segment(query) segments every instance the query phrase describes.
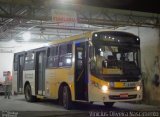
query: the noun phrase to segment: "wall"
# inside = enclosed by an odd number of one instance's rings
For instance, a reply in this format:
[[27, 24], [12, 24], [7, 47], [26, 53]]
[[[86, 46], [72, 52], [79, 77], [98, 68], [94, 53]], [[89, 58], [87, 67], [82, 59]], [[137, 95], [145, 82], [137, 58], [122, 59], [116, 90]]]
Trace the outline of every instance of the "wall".
[[160, 67], [160, 32], [159, 32], [160, 30], [156, 28], [145, 28], [139, 27], [141, 28], [133, 27], [132, 28], [124, 29], [122, 30], [129, 32], [131, 32], [139, 36], [141, 40], [141, 57], [142, 73], [142, 77], [144, 81], [144, 103], [151, 104], [159, 105], [160, 103]]
[[[45, 44], [39, 43], [17, 43], [13, 41], [9, 42], [0, 42], [0, 82], [3, 81], [4, 81], [3, 75], [3, 71], [11, 71], [12, 73], [13, 65], [13, 56], [14, 54], [12, 53], [17, 52], [18, 52], [27, 50], [40, 47], [44, 45]], [[10, 48], [11, 47], [13, 48]]]
[[152, 104], [156, 104], [159, 105], [160, 103], [160, 85], [159, 87], [160, 79], [160, 51], [159, 46], [160, 48], [160, 43], [159, 30], [157, 29], [144, 29], [141, 31], [145, 32], [146, 35], [141, 36], [142, 38], [141, 49], [142, 47], [142, 65], [143, 75], [145, 87], [145, 98], [146, 103]]
[[0, 53], [0, 81], [4, 81], [3, 75], [3, 71], [12, 71], [12, 67], [13, 63], [12, 65], [13, 59], [13, 53]]
[[132, 34], [134, 34], [139, 36], [141, 40], [140, 42], [141, 46], [141, 57], [142, 71], [144, 72], [148, 72], [145, 70], [149, 69], [150, 69], [150, 71], [153, 66], [154, 60], [156, 55], [157, 57], [158, 55], [158, 48], [160, 44], [159, 29], [155, 28], [151, 28], [141, 27], [140, 28], [136, 27], [131, 27], [133, 28], [129, 28], [123, 31], [134, 33]]

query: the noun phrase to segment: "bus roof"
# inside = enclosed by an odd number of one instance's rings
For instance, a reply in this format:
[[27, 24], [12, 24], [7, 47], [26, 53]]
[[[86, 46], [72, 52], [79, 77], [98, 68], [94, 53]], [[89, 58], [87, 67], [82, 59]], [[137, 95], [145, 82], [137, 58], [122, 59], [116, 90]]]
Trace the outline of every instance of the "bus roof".
[[138, 37], [138, 36], [133, 34], [129, 32], [122, 31], [108, 30], [100, 30], [98, 31], [86, 32], [82, 34], [76, 35], [61, 39], [57, 39], [49, 43], [49, 45], [57, 44], [67, 42], [78, 40], [84, 38], [90, 38], [91, 37], [93, 33], [107, 32], [119, 32], [128, 34], [133, 36]]
[[72, 36], [65, 38], [61, 39], [57, 39], [49, 43], [49, 45], [63, 43], [77, 40], [84, 38], [88, 38], [91, 37], [92, 32], [87, 32], [82, 34]]
[[[68, 37], [67, 38], [57, 39], [51, 42], [49, 42], [49, 46], [51, 46], [55, 44], [58, 44], [68, 42], [74, 41], [86, 38], [87, 40], [87, 38], [91, 38], [93, 33], [108, 32], [120, 32], [128, 34], [134, 36], [138, 37], [138, 36], [128, 32], [122, 31], [108, 30], [98, 30], [100, 31], [95, 31], [87, 32], [80, 34]], [[45, 47], [41, 47], [29, 50], [20, 52], [13, 53], [16, 54], [20, 54], [28, 52], [37, 51], [38, 50], [48, 48], [44, 46]]]
[[100, 30], [98, 31], [93, 31], [92, 34], [94, 33], [107, 32], [115, 32], [124, 33], [125, 35], [125, 33], [129, 35], [131, 35], [137, 37], [138, 37], [138, 36], [132, 33], [123, 31], [111, 30]]

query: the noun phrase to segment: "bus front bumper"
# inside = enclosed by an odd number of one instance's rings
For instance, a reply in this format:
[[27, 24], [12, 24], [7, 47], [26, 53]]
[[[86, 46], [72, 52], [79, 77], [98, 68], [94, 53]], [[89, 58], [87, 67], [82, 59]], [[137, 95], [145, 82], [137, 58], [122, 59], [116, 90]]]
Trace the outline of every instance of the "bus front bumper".
[[143, 97], [142, 90], [141, 88], [139, 91], [135, 90], [109, 90], [105, 93], [100, 90], [99, 91], [98, 96], [96, 91], [95, 93], [96, 94], [92, 93], [92, 99], [89, 101], [96, 102], [120, 102], [124, 101], [122, 102], [129, 101], [138, 101], [142, 100]]

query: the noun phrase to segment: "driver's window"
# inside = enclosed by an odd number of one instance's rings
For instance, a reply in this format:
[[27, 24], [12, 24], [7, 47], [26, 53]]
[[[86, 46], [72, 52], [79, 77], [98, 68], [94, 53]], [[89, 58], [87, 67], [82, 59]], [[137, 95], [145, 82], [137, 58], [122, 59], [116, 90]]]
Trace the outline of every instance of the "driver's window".
[[134, 61], [133, 58], [134, 60], [133, 56], [133, 52], [129, 52], [131, 53], [128, 53], [128, 57], [129, 61]]
[[102, 56], [104, 56], [104, 52], [100, 52], [100, 56], [104, 57]]
[[121, 54], [119, 53], [115, 55], [117, 56], [116, 57], [118, 61], [120, 60], [121, 56]]
[[130, 53], [125, 53], [125, 61], [128, 61], [133, 62], [134, 61], [133, 58], [134, 60], [133, 53], [134, 52], [128, 52]]
[[107, 50], [108, 51], [104, 51], [104, 55], [105, 59], [108, 59], [108, 56], [113, 56], [112, 52]]
[[78, 51], [77, 66], [78, 69], [82, 69], [83, 65], [83, 60], [81, 59], [83, 59], [82, 55], [83, 57], [82, 52], [83, 51]]

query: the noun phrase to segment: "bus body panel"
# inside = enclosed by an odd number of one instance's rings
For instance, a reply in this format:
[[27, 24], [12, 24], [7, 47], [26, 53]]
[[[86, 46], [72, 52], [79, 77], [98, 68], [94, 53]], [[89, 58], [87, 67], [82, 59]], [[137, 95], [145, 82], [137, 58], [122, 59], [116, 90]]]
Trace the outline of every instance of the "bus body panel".
[[[63, 84], [63, 82], [67, 83], [67, 84], [69, 87], [71, 92], [72, 98], [73, 100], [74, 94], [74, 73], [72, 68], [61, 68], [63, 69], [60, 68], [58, 69], [56, 69], [57, 77], [59, 85], [60, 86], [62, 82]], [[59, 90], [59, 87], [58, 88]]]
[[56, 98], [56, 94], [54, 92], [56, 91], [54, 91], [56, 88], [57, 83], [56, 82], [56, 74], [55, 70], [51, 69], [46, 69], [45, 74], [45, 93], [46, 91], [45, 95], [46, 97], [51, 98]]
[[28, 71], [23, 71], [23, 76], [24, 82], [23, 86], [25, 86], [25, 83], [28, 82], [29, 82], [29, 83], [31, 87], [33, 97], [35, 94], [35, 70], [26, 70]]
[[45, 89], [46, 93], [45, 97], [52, 99], [58, 99], [58, 95], [60, 87], [62, 83], [66, 83], [69, 87], [71, 92], [72, 100], [75, 100], [75, 96], [74, 83], [74, 66], [75, 58], [74, 60], [75, 46], [73, 42], [72, 45], [72, 65], [67, 67], [60, 67], [50, 68], [46, 68], [45, 75]]
[[51, 69], [47, 69], [46, 72], [46, 83], [45, 81], [46, 85], [45, 90], [46, 90], [46, 94], [45, 96], [49, 98], [56, 99], [58, 99], [58, 93], [61, 83], [66, 83], [70, 88], [70, 89], [72, 96], [73, 101], [74, 99], [74, 76], [73, 69], [71, 68], [55, 68]]

